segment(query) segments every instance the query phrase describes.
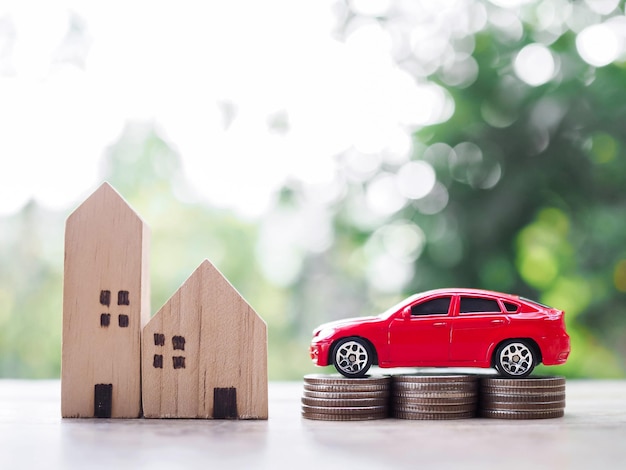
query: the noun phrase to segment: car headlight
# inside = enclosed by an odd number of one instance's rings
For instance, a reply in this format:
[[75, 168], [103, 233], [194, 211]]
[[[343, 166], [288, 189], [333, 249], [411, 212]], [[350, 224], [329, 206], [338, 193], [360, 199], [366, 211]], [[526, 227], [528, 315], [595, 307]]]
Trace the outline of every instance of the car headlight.
[[323, 328], [316, 337], [315, 339], [318, 340], [322, 340], [330, 337], [335, 333], [335, 329], [331, 328]]

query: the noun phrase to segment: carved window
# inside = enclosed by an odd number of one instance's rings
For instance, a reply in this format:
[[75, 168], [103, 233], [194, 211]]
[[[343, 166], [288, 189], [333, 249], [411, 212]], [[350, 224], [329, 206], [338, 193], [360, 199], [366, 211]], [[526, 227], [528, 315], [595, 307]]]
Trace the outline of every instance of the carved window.
[[153, 367], [162, 369], [163, 367], [163, 355], [159, 355], [155, 354], [153, 358]]
[[172, 339], [173, 349], [176, 350], [184, 350], [185, 348], [185, 338], [182, 336], [173, 336]]
[[129, 291], [121, 290], [118, 293], [118, 305], [129, 305]]
[[165, 335], [160, 333], [155, 333], [154, 336], [154, 342], [155, 346], [164, 346], [165, 342]]
[[118, 321], [119, 327], [124, 328], [128, 327], [129, 325], [129, 319], [128, 315], [122, 314], [121, 313], [118, 317]]
[[171, 359], [173, 359], [173, 367], [174, 369], [178, 369], [185, 368], [185, 357], [183, 356], [175, 356]]
[[103, 327], [108, 327], [110, 324], [110, 314], [106, 313], [102, 313], [100, 316], [100, 326]]
[[100, 295], [100, 304], [103, 305], [108, 306], [110, 305], [110, 301], [111, 293], [109, 290], [101, 290]]

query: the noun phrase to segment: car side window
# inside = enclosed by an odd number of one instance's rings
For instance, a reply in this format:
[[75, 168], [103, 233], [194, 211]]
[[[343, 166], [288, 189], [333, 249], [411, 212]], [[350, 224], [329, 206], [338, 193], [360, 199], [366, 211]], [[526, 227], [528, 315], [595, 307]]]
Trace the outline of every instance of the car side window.
[[504, 305], [507, 312], [510, 313], [517, 313], [519, 307], [515, 304], [510, 302], [503, 302]]
[[500, 313], [501, 310], [497, 301], [493, 299], [482, 298], [476, 297], [461, 297], [460, 308], [460, 313]]
[[428, 315], [447, 315], [448, 313], [451, 300], [451, 297], [447, 296], [433, 299], [412, 305], [411, 310], [411, 316]]

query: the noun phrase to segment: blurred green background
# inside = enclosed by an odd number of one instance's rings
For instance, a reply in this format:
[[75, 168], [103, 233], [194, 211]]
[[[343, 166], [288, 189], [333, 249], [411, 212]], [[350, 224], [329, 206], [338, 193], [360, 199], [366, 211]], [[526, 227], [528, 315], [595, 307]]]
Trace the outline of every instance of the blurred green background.
[[[153, 314], [206, 257], [212, 261], [268, 323], [270, 380], [295, 379], [316, 370], [307, 356], [311, 330], [321, 323], [345, 317], [376, 314], [412, 293], [443, 286], [474, 287], [520, 294], [564, 310], [573, 348], [567, 365], [545, 369], [572, 377], [624, 377], [626, 370], [626, 23], [623, 1], [489, 1], [402, 2], [331, 1], [328, 8], [334, 18], [333, 41], [347, 41], [359, 31], [376, 26], [389, 40], [388, 56], [396, 68], [436, 93], [407, 96], [405, 104], [419, 125], [406, 126], [409, 152], [403, 160], [384, 146], [370, 152], [351, 146], [333, 156], [333, 177], [323, 184], [295, 178], [282, 181], [266, 211], [253, 218], [202, 200], [185, 197], [184, 155], [151, 119], [128, 119], [122, 132], [98, 161], [98, 180], [110, 182], [152, 228], [152, 310]], [[86, 194], [80, 193], [69, 207], [53, 210], [33, 200], [16, 211], [0, 215], [0, 377], [48, 378], [60, 375], [64, 220]], [[10, 57], [11, 10], [0, 11], [0, 53]], [[289, 108], [270, 119], [269, 132], [291, 133]], [[388, 90], [377, 82], [367, 89], [385, 106]], [[0, 171], [10, 175], [11, 155], [1, 155]], [[437, 115], [422, 101], [441, 95]], [[241, 182], [232, 180], [232, 191], [241, 191]], [[333, 80], [333, 69], [322, 72]], [[419, 115], [426, 108], [432, 115]]]

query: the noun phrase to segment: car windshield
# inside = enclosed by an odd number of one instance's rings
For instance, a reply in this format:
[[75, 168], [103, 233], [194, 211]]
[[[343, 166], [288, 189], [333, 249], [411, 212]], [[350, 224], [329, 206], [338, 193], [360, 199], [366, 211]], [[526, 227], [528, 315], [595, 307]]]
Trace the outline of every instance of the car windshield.
[[409, 304], [413, 302], [420, 297], [424, 296], [423, 292], [422, 294], [416, 294], [405, 299], [390, 308], [384, 312], [378, 315], [377, 317], [385, 319], [388, 318], [399, 310], [404, 306]]

